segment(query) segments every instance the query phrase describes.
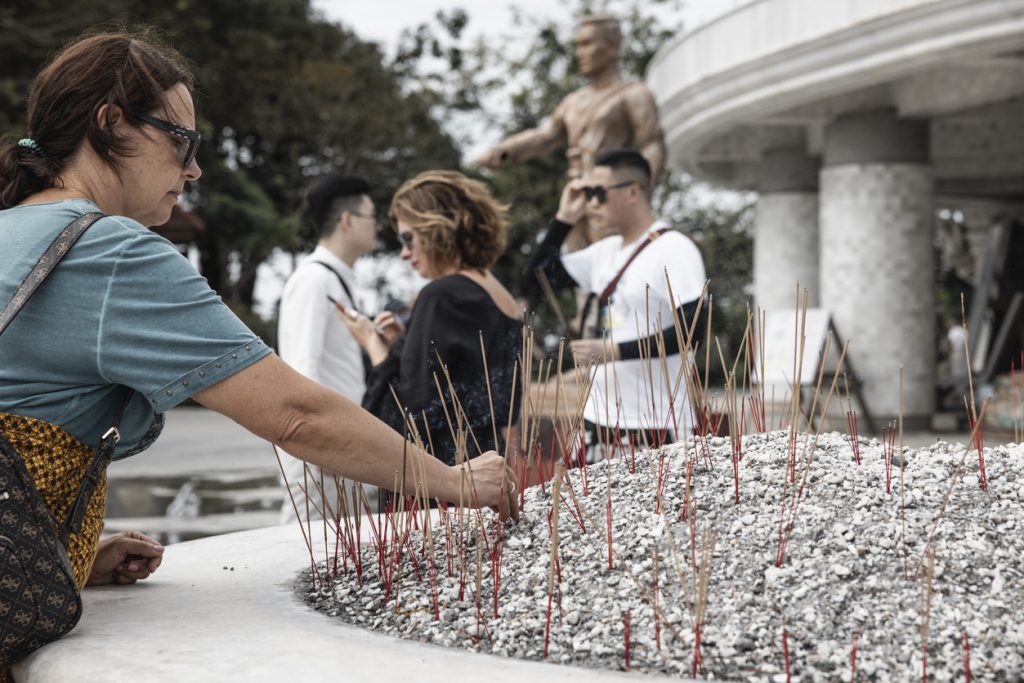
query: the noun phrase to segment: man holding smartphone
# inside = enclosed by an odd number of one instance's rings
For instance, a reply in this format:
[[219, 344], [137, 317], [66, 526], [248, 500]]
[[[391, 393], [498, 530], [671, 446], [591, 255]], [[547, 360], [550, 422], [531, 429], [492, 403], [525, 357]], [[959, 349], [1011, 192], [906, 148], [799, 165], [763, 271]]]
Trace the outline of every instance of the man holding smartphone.
[[[278, 331], [278, 349], [280, 357], [299, 372], [358, 403], [366, 390], [362, 351], [336, 312], [336, 304], [348, 310], [358, 310], [354, 271], [355, 260], [374, 251], [377, 243], [378, 227], [374, 203], [369, 196], [370, 186], [364, 179], [331, 174], [320, 178], [307, 190], [305, 214], [316, 241], [316, 248], [297, 268], [286, 283], [280, 305]], [[281, 462], [290, 495], [282, 503], [281, 523], [290, 523], [307, 517], [320, 518], [324, 514], [321, 490], [326, 495], [329, 517], [338, 511], [337, 487], [332, 475], [282, 452]]]

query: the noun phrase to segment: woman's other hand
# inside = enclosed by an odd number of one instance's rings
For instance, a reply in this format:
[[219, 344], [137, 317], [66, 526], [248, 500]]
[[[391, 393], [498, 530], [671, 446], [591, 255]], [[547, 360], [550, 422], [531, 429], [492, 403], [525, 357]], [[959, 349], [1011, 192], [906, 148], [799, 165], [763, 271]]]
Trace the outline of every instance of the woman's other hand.
[[335, 306], [336, 311], [347, 327], [350, 334], [360, 345], [365, 350], [372, 342], [373, 338], [377, 336], [373, 321], [366, 316], [342, 305], [336, 303]]
[[400, 318], [390, 311], [386, 311], [377, 315], [373, 321], [373, 325], [377, 332], [386, 344], [390, 347], [401, 335], [405, 333], [405, 327]]
[[136, 531], [122, 531], [99, 542], [97, 554], [90, 572], [86, 585], [90, 586], [105, 585], [113, 583], [124, 585], [148, 578], [161, 564], [164, 551], [164, 547], [155, 539]]

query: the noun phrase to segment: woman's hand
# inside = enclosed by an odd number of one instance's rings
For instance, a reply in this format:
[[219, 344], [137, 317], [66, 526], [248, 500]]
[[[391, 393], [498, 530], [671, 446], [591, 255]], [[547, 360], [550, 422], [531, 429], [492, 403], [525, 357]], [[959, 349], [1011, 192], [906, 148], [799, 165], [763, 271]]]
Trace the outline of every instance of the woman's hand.
[[570, 348], [575, 357], [576, 361], [579, 365], [600, 364], [619, 359], [618, 345], [608, 340], [602, 339], [582, 339], [570, 341]]
[[379, 335], [388, 347], [394, 344], [397, 339], [405, 332], [405, 327], [400, 318], [390, 311], [386, 311], [377, 315], [373, 321], [373, 325]]
[[122, 531], [99, 542], [97, 554], [92, 566], [86, 585], [91, 586], [104, 585], [114, 583], [124, 585], [148, 578], [161, 564], [164, 548], [158, 541], [137, 531]]
[[503, 521], [510, 518], [514, 521], [518, 521], [520, 516], [519, 501], [519, 484], [513, 471], [506, 464], [505, 460], [494, 451], [488, 451], [483, 454], [454, 467], [457, 471], [459, 478], [464, 477], [466, 491], [462, 502], [469, 506], [489, 507], [499, 513]]
[[360, 345], [365, 351], [377, 335], [373, 322], [368, 317], [357, 312], [340, 304], [335, 304], [336, 311], [347, 327], [350, 334]]

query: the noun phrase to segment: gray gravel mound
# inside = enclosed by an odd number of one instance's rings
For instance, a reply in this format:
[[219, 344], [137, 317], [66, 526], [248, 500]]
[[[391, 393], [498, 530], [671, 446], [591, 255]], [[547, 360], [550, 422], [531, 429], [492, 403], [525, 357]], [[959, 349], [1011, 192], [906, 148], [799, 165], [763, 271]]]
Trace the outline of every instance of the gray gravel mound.
[[[592, 466], [567, 472], [559, 511], [557, 555], [560, 568], [548, 627], [552, 485], [527, 490], [522, 521], [504, 528], [496, 619], [491, 557], [500, 535], [491, 512], [463, 514], [464, 570], [460, 572], [457, 517], [433, 527], [437, 609], [423, 534], [413, 530], [388, 594], [380, 577], [377, 546], [363, 546], [361, 582], [351, 567], [321, 585], [306, 571], [299, 579], [299, 593], [309, 605], [335, 618], [404, 638], [518, 658], [543, 659], [548, 629], [548, 661], [605, 669], [626, 668], [626, 620], [629, 627], [629, 669], [634, 671], [689, 676], [694, 671], [696, 619], [703, 611], [698, 678], [786, 682], [787, 657], [791, 681], [851, 680], [855, 639], [857, 681], [921, 680], [925, 652], [928, 681], [964, 680], [966, 663], [974, 680], [1024, 681], [1024, 628], [1016, 621], [1024, 611], [1024, 447], [1017, 445], [985, 449], [988, 491], [982, 491], [977, 452], [940, 442], [930, 448], [906, 452], [902, 497], [898, 453], [887, 495], [883, 446], [876, 440], [861, 439], [862, 464], [857, 464], [846, 435], [822, 434], [812, 455], [799, 438], [797, 485], [785, 484], [790, 448], [786, 431], [744, 437], [737, 504], [729, 440], [671, 446]], [[609, 565], [606, 506], [609, 477], [612, 502], [612, 570]], [[777, 566], [780, 538], [788, 536], [782, 562]], [[686, 464], [692, 463], [688, 496]]]

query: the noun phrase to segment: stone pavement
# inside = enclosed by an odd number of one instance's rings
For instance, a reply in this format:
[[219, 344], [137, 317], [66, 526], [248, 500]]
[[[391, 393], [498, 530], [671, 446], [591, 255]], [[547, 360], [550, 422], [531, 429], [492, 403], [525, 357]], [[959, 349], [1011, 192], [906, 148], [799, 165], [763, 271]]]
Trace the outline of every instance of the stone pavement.
[[106, 528], [110, 533], [127, 528], [142, 531], [166, 544], [180, 541], [278, 524], [284, 492], [278, 481], [279, 468], [271, 445], [220, 414], [201, 407], [175, 408], [167, 413], [165, 430], [155, 444], [142, 454], [112, 463], [108, 471], [109, 487], [106, 521]]
[[231, 420], [213, 411], [199, 407], [174, 408], [166, 414], [166, 425], [162, 435], [151, 448], [140, 455], [112, 463], [107, 473], [111, 479], [174, 476], [188, 473], [256, 471], [276, 476], [278, 468], [271, 445]]

